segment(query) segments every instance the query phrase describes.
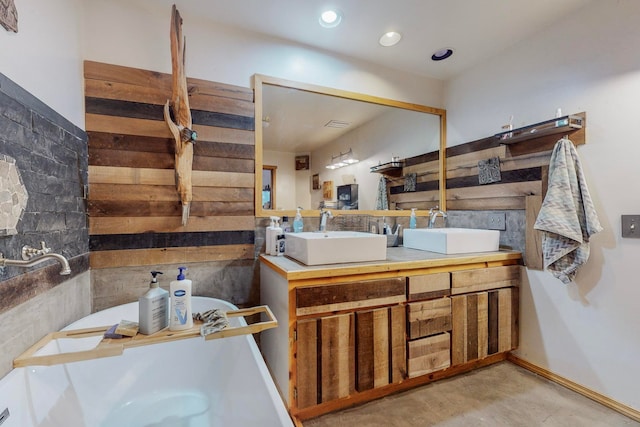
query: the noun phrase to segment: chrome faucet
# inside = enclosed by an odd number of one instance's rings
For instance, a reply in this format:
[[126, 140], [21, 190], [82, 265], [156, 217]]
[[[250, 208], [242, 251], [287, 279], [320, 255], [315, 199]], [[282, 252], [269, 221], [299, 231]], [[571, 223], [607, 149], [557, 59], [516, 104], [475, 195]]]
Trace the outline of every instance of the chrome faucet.
[[321, 209], [320, 214], [320, 220], [319, 231], [321, 232], [325, 232], [326, 230], [327, 218], [332, 220], [333, 216], [331, 212], [332, 211]]
[[447, 222], [447, 213], [439, 209], [439, 206], [435, 206], [429, 210], [429, 219], [428, 228], [434, 228], [435, 223], [438, 216], [442, 217], [445, 223], [445, 228], [446, 226]]
[[35, 249], [26, 245], [22, 249], [22, 254], [23, 260], [14, 260], [6, 259], [0, 252], [0, 268], [8, 266], [16, 266], [26, 268], [31, 267], [51, 258], [56, 259], [61, 264], [62, 268], [60, 272], [61, 275], [69, 275], [71, 271], [68, 261], [65, 257], [59, 254], [53, 253], [50, 252], [50, 248], [47, 249], [43, 241], [41, 249]]

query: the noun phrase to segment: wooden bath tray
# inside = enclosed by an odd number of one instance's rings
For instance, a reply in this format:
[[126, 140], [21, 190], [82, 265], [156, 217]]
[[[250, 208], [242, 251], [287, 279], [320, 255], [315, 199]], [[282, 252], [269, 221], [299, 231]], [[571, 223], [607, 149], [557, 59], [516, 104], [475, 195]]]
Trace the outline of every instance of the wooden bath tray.
[[[201, 336], [200, 331], [203, 322], [194, 320], [194, 327], [181, 331], [170, 331], [168, 328], [151, 335], [144, 335], [139, 333], [135, 336], [118, 339], [103, 338], [95, 347], [89, 350], [43, 355], [34, 355], [52, 340], [85, 338], [103, 335], [112, 325], [107, 326], [54, 332], [48, 334], [21, 355], [14, 360], [13, 364], [14, 368], [29, 366], [48, 366], [73, 362], [121, 355], [128, 348], [156, 344], [197, 337]], [[245, 309], [231, 310], [226, 312], [227, 317], [245, 317], [264, 313], [269, 320], [262, 321], [245, 326], [233, 327], [228, 327], [219, 331], [204, 336], [204, 340], [209, 340], [241, 335], [257, 333], [264, 330], [276, 327], [278, 323], [269, 307], [265, 305]]]

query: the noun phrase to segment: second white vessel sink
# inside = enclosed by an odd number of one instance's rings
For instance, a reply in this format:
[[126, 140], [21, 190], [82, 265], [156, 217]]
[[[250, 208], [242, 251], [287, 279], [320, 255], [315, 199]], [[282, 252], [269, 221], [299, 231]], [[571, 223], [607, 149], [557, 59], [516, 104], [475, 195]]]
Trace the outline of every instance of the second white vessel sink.
[[306, 265], [315, 265], [386, 260], [386, 251], [387, 237], [383, 235], [350, 231], [329, 231], [327, 232], [313, 232], [285, 233], [285, 255], [294, 259]]
[[403, 247], [434, 252], [445, 254], [454, 254], [497, 251], [499, 248], [499, 230], [493, 230], [475, 229], [459, 228], [421, 228], [417, 229], [404, 229], [404, 234]]

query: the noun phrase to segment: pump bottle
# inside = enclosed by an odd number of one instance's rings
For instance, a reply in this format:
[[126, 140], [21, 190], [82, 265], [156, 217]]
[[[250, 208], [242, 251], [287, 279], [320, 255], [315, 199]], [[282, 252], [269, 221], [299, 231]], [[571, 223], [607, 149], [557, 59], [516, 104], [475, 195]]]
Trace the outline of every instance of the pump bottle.
[[150, 335], [167, 327], [169, 319], [169, 292], [159, 287], [157, 279], [157, 274], [164, 274], [159, 271], [151, 271], [152, 278], [150, 284], [149, 290], [144, 295], [139, 298], [139, 332], [146, 335]]
[[179, 267], [179, 273], [176, 280], [172, 281], [170, 285], [171, 306], [169, 327], [171, 331], [176, 331], [190, 329], [193, 325], [191, 303], [192, 281], [185, 278], [184, 273], [185, 267]]
[[279, 222], [280, 218], [276, 217], [274, 232], [274, 240], [272, 248], [273, 253], [272, 251], [271, 255], [282, 256], [284, 253], [284, 246], [285, 244], [284, 239], [284, 235], [282, 227], [280, 227]]
[[299, 207], [298, 206], [297, 210], [293, 223], [293, 230], [295, 233], [302, 232], [303, 230], [303, 221], [301, 213], [301, 208]]
[[276, 237], [275, 233], [276, 225], [275, 221], [278, 217], [272, 216], [270, 218], [270, 225], [266, 228], [265, 237], [265, 254], [270, 255], [274, 255], [274, 250], [276, 242]]

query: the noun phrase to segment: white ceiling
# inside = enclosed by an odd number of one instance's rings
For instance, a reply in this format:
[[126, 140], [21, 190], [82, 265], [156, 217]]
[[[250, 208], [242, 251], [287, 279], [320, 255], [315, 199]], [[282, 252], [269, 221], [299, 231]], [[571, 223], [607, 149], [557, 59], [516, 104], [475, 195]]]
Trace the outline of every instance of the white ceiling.
[[[496, 56], [509, 47], [553, 25], [560, 25], [562, 18], [593, 0], [131, 0], [149, 8], [169, 10], [174, 2], [184, 18], [190, 22], [195, 17], [211, 24], [232, 27], [322, 49], [382, 66], [424, 76], [447, 80], [480, 62]], [[379, 109], [362, 103], [357, 109], [353, 101], [342, 102], [332, 97], [321, 99], [315, 94], [311, 100], [307, 94], [296, 91], [274, 91], [264, 95], [264, 114], [270, 118], [270, 126], [264, 129], [264, 145], [266, 149], [281, 151], [310, 152], [327, 141], [333, 140], [367, 122], [380, 113]], [[334, 7], [341, 11], [343, 16], [341, 24], [332, 30], [319, 26], [319, 14], [329, 7]], [[381, 47], [378, 42], [381, 35], [392, 30], [402, 33], [403, 38], [395, 47]], [[435, 62], [430, 59], [434, 52], [446, 47], [454, 50], [453, 56], [445, 61]], [[325, 128], [324, 124], [331, 119], [347, 121], [352, 125], [345, 129]]]
[[[195, 16], [217, 23], [288, 40], [389, 67], [441, 79], [448, 79], [482, 61], [497, 55], [506, 48], [552, 25], [559, 25], [562, 17], [587, 4], [590, 0], [153, 0], [154, 7], [170, 8], [175, 3], [183, 16]], [[336, 7], [343, 12], [343, 21], [337, 28], [327, 29], [320, 26], [318, 20], [320, 12], [330, 5]], [[397, 46], [384, 48], [377, 41], [383, 33], [392, 30], [400, 32], [404, 37]], [[434, 62], [430, 59], [432, 53], [444, 47], [454, 48], [454, 55], [446, 61]]]

